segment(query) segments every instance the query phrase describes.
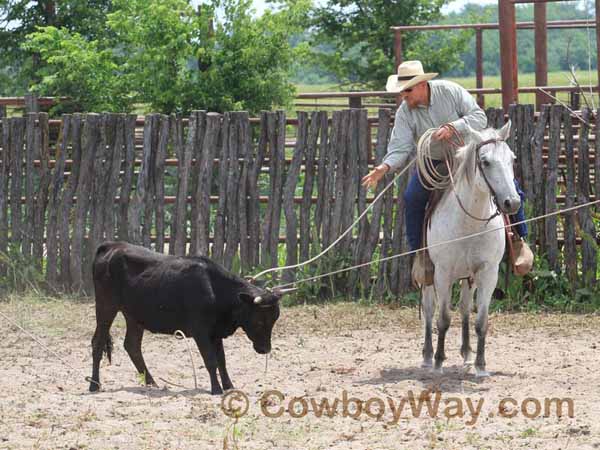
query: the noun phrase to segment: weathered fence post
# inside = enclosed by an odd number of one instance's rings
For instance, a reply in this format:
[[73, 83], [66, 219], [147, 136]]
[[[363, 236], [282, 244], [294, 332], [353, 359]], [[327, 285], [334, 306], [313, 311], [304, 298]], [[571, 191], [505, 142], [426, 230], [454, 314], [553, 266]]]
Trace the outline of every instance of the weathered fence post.
[[6, 271], [2, 261], [7, 256], [8, 244], [8, 211], [9, 197], [10, 151], [11, 143], [10, 128], [10, 121], [4, 116], [1, 122], [2, 126], [0, 135], [2, 144], [2, 151], [0, 154], [1, 159], [0, 172], [0, 275], [4, 275]]
[[193, 153], [193, 146], [196, 140], [197, 126], [196, 116], [192, 114], [189, 119], [187, 139], [185, 146], [183, 143], [183, 133], [181, 119], [177, 119], [174, 141], [178, 159], [178, 174], [177, 193], [175, 211], [173, 218], [173, 226], [171, 236], [170, 248], [173, 247], [173, 254], [178, 255], [184, 255], [186, 252], [187, 234], [186, 230], [188, 217], [187, 210], [187, 205], [189, 178]]
[[32, 257], [32, 249], [34, 238], [34, 224], [35, 208], [34, 195], [36, 172], [34, 169], [34, 160], [40, 156], [39, 147], [40, 143], [38, 113], [29, 113], [26, 115], [25, 164], [24, 174], [25, 186], [24, 196], [25, 198], [25, 206], [23, 228], [22, 245], [21, 250], [23, 255], [26, 259]]
[[[119, 193], [118, 222], [118, 236], [120, 240], [130, 241], [129, 228], [129, 218], [130, 198], [132, 191], [135, 160], [135, 135], [136, 115], [127, 115], [124, 119], [124, 155], [123, 174]], [[171, 123], [174, 121], [171, 118]]]
[[[544, 136], [547, 123], [549, 119], [551, 105], [544, 104], [541, 109], [532, 140], [530, 155], [531, 159], [532, 177], [531, 186], [533, 187], [534, 199], [534, 215], [541, 215], [544, 211], [543, 166], [543, 152]], [[535, 245], [536, 237], [538, 242], [538, 250], [544, 249], [545, 247], [543, 222], [539, 221], [529, 228], [531, 228], [530, 232], [532, 245]]]
[[315, 158], [317, 150], [320, 126], [320, 112], [313, 111], [310, 117], [310, 126], [308, 130], [307, 145], [305, 155], [305, 176], [302, 195], [302, 201], [300, 211], [300, 238], [299, 249], [300, 261], [307, 261], [310, 257], [310, 247], [313, 237], [311, 226], [312, 197], [315, 183]]
[[[381, 219], [384, 205], [383, 198], [373, 206], [370, 224], [367, 220], [366, 223], [366, 234], [365, 241], [358, 262], [360, 264], [367, 262], [371, 259], [379, 241], [381, 225]], [[391, 110], [387, 109], [379, 109], [378, 114], [378, 125], [376, 145], [374, 166], [380, 165], [386, 153], [390, 130]], [[371, 266], [367, 266], [360, 269], [360, 277], [363, 288], [370, 287]], [[377, 186], [373, 196], [377, 197], [385, 187], [385, 183], [381, 182]]]
[[197, 225], [196, 243], [195, 244], [196, 254], [209, 256], [209, 246], [210, 216], [211, 208], [210, 199], [213, 175], [215, 152], [218, 142], [221, 129], [221, 125], [222, 115], [215, 113], [208, 113], [206, 116], [206, 129], [200, 153], [200, 158], [197, 162], [198, 165], [199, 179], [197, 190], [193, 201], [197, 202], [197, 216], [193, 218]]
[[50, 181], [50, 174], [49, 163], [50, 159], [49, 150], [49, 125], [47, 113], [38, 113], [38, 128], [36, 132], [36, 142], [39, 148], [38, 152], [40, 163], [40, 167], [37, 171], [38, 177], [38, 187], [35, 194], [35, 208], [33, 234], [33, 239], [32, 254], [37, 268], [41, 273], [43, 266], [44, 244], [44, 234], [46, 218], [45, 214], [47, 206]]
[[[275, 113], [266, 113], [267, 137], [269, 147], [270, 169], [269, 167], [271, 196], [270, 196], [263, 228], [263, 248], [261, 254], [261, 264], [267, 267], [275, 267], [278, 263], [278, 251], [279, 231], [281, 219], [283, 182], [285, 155], [285, 111], [278, 111]], [[260, 126], [265, 126], [262, 122]]]
[[125, 138], [125, 122], [126, 116], [123, 114], [113, 114], [114, 125], [113, 123], [114, 131], [110, 134], [111, 139], [108, 143], [109, 146], [107, 154], [111, 161], [107, 187], [104, 200], [103, 210], [106, 216], [104, 220], [104, 234], [103, 239], [109, 240], [113, 240], [117, 234], [116, 229], [116, 219], [118, 212], [118, 208], [115, 202], [118, 190], [119, 178], [121, 172], [122, 160], [125, 154], [124, 150]]
[[[555, 212], [557, 208], [556, 197], [558, 174], [558, 162], [561, 145], [561, 126], [563, 111], [563, 105], [552, 105], [550, 113], [550, 118], [548, 156], [545, 173], [544, 190], [544, 195], [545, 213]], [[558, 257], [558, 249], [557, 216], [550, 216], [544, 220], [545, 250], [548, 260], [550, 268], [556, 272], [560, 272], [560, 267]]]
[[330, 177], [327, 172], [329, 155], [329, 123], [327, 112], [321, 112], [319, 116], [320, 137], [318, 149], [318, 154], [317, 181], [316, 185], [317, 193], [317, 200], [314, 217], [315, 231], [314, 230], [315, 237], [313, 246], [315, 254], [319, 252], [323, 243], [324, 231], [323, 220], [325, 212], [329, 209], [329, 197], [327, 189], [327, 181]]
[[85, 122], [83, 130], [83, 142], [82, 155], [76, 195], [77, 200], [75, 206], [75, 222], [73, 227], [70, 266], [71, 279], [75, 290], [80, 290], [84, 288], [84, 271], [90, 267], [86, 264], [92, 261], [85, 261], [85, 256], [91, 253], [87, 251], [87, 242], [84, 242], [84, 236], [89, 229], [87, 219], [90, 206], [90, 194], [93, 184], [94, 162], [96, 152], [100, 143], [100, 115], [91, 113], [85, 116]]
[[[260, 251], [261, 235], [260, 220], [261, 222], [260, 211], [259, 185], [258, 183], [266, 151], [267, 141], [267, 129], [261, 125], [266, 123], [266, 118], [264, 121], [262, 117], [265, 113], [261, 113], [261, 119], [259, 131], [259, 138], [255, 152], [251, 152], [249, 156], [250, 163], [248, 181], [248, 192], [249, 196], [248, 203], [248, 212], [249, 228], [248, 232], [250, 260], [252, 268], [260, 265]], [[250, 129], [247, 129], [248, 139], [251, 139], [252, 133]], [[250, 144], [250, 150], [254, 147]]]
[[238, 202], [238, 213], [239, 229], [238, 227], [239, 241], [240, 270], [243, 275], [252, 267], [252, 263], [250, 259], [250, 249], [251, 243], [249, 240], [249, 221], [248, 182], [250, 174], [251, 139], [249, 117], [248, 112], [239, 112], [236, 130], [238, 150], [239, 172], [239, 176], [237, 182], [239, 183]]
[[[298, 263], [298, 239], [297, 234], [298, 222], [294, 206], [294, 197], [303, 158], [306, 150], [308, 129], [308, 114], [305, 112], [298, 112], [298, 121], [296, 142], [291, 163], [288, 170], [283, 191], [283, 206], [286, 223], [286, 266], [294, 265]], [[284, 281], [288, 282], [293, 281], [295, 270], [287, 270], [283, 275]]]
[[11, 128], [10, 133], [10, 138], [9, 158], [11, 166], [10, 171], [10, 207], [11, 241], [15, 249], [21, 249], [23, 240], [23, 224], [21, 196], [23, 181], [23, 150], [25, 126], [25, 118], [12, 118], [9, 123]]
[[198, 223], [197, 218], [200, 213], [199, 204], [201, 194], [200, 189], [201, 184], [200, 177], [202, 154], [206, 130], [206, 111], [194, 111], [193, 113], [197, 122], [197, 127], [196, 138], [194, 144], [192, 157], [194, 162], [193, 169], [191, 172], [191, 218], [190, 225], [191, 227], [189, 252], [192, 256], [198, 254]]
[[48, 212], [48, 217], [46, 229], [46, 245], [47, 251], [46, 274], [46, 281], [53, 289], [58, 290], [59, 287], [58, 282], [59, 264], [58, 255], [59, 248], [58, 232], [58, 214], [61, 208], [61, 196], [63, 189], [66, 160], [66, 156], [68, 149], [69, 136], [71, 132], [71, 115], [63, 115], [58, 139], [56, 144], [55, 165], [52, 176], [49, 193]]
[[[594, 223], [592, 219], [590, 206], [578, 210], [578, 218], [582, 240], [581, 244], [582, 252], [582, 275], [583, 287], [593, 287], [596, 283], [597, 260], [596, 239], [596, 232]], [[591, 116], [591, 110], [587, 107], [582, 109], [582, 120], [579, 137], [578, 160], [578, 200], [580, 204], [585, 203], [590, 201], [591, 190], [590, 171], [589, 136]]]
[[78, 188], [80, 171], [82, 156], [82, 115], [79, 113], [75, 113], [72, 118], [71, 149], [72, 147], [70, 174], [67, 180], [67, 184], [60, 198], [60, 209], [58, 229], [58, 235], [60, 251], [60, 281], [64, 288], [71, 288], [74, 284], [71, 274], [72, 244], [74, 237], [70, 232], [70, 223], [76, 223], [71, 220], [71, 212], [73, 208], [73, 198]]
[[237, 138], [237, 130], [239, 126], [240, 115], [236, 112], [232, 112], [230, 115], [229, 129], [227, 134], [228, 140], [227, 153], [228, 165], [227, 178], [224, 195], [227, 197], [226, 208], [226, 235], [226, 244], [223, 261], [226, 268], [231, 269], [234, 257], [238, 250], [240, 237], [239, 232], [239, 226], [237, 209], [239, 205], [238, 199], [240, 194], [237, 185], [240, 174], [240, 166], [238, 158], [239, 154], [239, 148]]
[[226, 231], [226, 218], [227, 194], [227, 180], [229, 168], [229, 158], [228, 160], [229, 151], [228, 147], [229, 143], [230, 121], [230, 114], [226, 113], [224, 116], [221, 131], [221, 135], [220, 144], [218, 150], [219, 163], [218, 180], [218, 202], [216, 211], [214, 231], [213, 253], [212, 256], [218, 262], [222, 263], [225, 249]]
[[[565, 207], [569, 208], [574, 206], [577, 200], [575, 160], [574, 151], [572, 119], [571, 114], [568, 110], [564, 110], [563, 115], [563, 132], [565, 140], [566, 173], [565, 178], [566, 189], [565, 196]], [[567, 277], [571, 286], [571, 292], [574, 293], [577, 287], [578, 283], [577, 250], [576, 243], [576, 211], [568, 212], [564, 217], [564, 263]]]
[[164, 228], [165, 220], [165, 208], [164, 204], [165, 196], [165, 189], [164, 180], [165, 166], [168, 149], [168, 144], [170, 133], [169, 127], [170, 123], [169, 117], [165, 115], [159, 115], [157, 118], [157, 142], [154, 183], [155, 201], [155, 227], [156, 233], [155, 250], [160, 253], [164, 253], [165, 237], [165, 232]]

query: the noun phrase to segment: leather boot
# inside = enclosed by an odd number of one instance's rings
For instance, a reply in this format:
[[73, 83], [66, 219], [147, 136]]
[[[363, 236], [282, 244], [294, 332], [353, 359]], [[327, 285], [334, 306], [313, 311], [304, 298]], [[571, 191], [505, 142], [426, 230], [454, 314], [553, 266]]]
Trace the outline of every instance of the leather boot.
[[427, 251], [420, 251], [415, 254], [412, 269], [412, 279], [415, 286], [419, 287], [432, 285], [434, 277], [434, 267]]
[[519, 276], [523, 276], [530, 272], [532, 268], [534, 259], [533, 253], [527, 243], [521, 238], [518, 238], [512, 242], [514, 258], [513, 266], [515, 275]]

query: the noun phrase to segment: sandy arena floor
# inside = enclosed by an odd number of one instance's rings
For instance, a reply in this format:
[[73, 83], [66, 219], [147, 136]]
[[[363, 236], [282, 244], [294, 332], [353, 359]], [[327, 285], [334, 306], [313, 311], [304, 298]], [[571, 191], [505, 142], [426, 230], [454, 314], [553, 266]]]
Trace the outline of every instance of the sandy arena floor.
[[[120, 314], [112, 330], [115, 347], [112, 366], [104, 358], [101, 370], [102, 392], [90, 394], [84, 377], [91, 375], [91, 339], [95, 326], [93, 303], [70, 301], [13, 300], [0, 303], [0, 311], [40, 338], [45, 345], [60, 356], [60, 361], [0, 316], [0, 449], [325, 449], [596, 449], [600, 449], [600, 317], [578, 315], [492, 314], [486, 359], [492, 376], [481, 381], [463, 370], [460, 354], [460, 322], [456, 316], [448, 334], [446, 370], [440, 377], [420, 368], [422, 339], [417, 310], [350, 304], [285, 308], [275, 330], [272, 353], [265, 373], [265, 357], [255, 354], [248, 339], [240, 332], [224, 341], [229, 371], [238, 392], [224, 399], [208, 394], [209, 380], [196, 347], [192, 347], [198, 378], [196, 390], [186, 342], [167, 336], [145, 334], [144, 356], [153, 376], [183, 386], [177, 387], [160, 380], [158, 389], [143, 387], [122, 345], [125, 324]], [[244, 398], [248, 398], [247, 413], [238, 419], [223, 414], [222, 403], [241, 409]], [[557, 417], [560, 402], [563, 417]]]

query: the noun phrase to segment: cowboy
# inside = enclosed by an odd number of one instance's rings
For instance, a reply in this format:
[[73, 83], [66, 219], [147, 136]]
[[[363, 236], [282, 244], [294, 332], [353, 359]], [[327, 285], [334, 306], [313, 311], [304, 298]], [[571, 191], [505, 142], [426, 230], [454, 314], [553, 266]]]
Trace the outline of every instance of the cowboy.
[[[420, 61], [406, 61], [399, 65], [397, 73], [389, 77], [386, 86], [386, 91], [398, 93], [403, 101], [396, 113], [394, 124], [386, 155], [381, 163], [362, 179], [362, 186], [375, 187], [387, 172], [399, 170], [406, 162], [409, 156], [415, 149], [417, 141], [425, 131], [431, 128], [440, 128], [433, 134], [432, 145], [432, 155], [442, 155], [444, 146], [450, 145], [456, 131], [464, 138], [469, 127], [475, 130], [483, 130], [487, 125], [487, 117], [466, 89], [453, 82], [444, 80], [432, 80], [438, 73], [425, 73]], [[415, 170], [404, 193], [406, 230], [409, 244], [413, 251], [421, 248], [422, 233], [426, 207], [431, 192], [421, 185], [420, 178]], [[513, 245], [516, 257], [515, 261], [516, 273], [523, 275], [531, 269], [532, 255], [524, 240], [527, 235], [527, 225], [523, 223], [512, 226], [518, 235]], [[433, 269], [431, 262], [423, 252], [418, 252], [413, 268], [414, 277], [423, 280], [426, 285], [432, 283]], [[511, 222], [519, 222], [525, 219], [523, 206], [524, 195], [515, 179], [515, 186], [521, 198], [521, 206], [518, 212], [511, 217]]]

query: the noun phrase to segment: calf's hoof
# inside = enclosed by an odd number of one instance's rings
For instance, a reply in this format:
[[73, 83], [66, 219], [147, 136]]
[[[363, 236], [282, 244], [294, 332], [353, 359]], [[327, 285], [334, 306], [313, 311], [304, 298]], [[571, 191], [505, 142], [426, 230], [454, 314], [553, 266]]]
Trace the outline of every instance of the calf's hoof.
[[93, 378], [86, 377], [86, 381], [89, 381], [90, 383], [89, 388], [89, 392], [96, 392], [100, 390], [100, 384], [99, 382], [92, 379]]

